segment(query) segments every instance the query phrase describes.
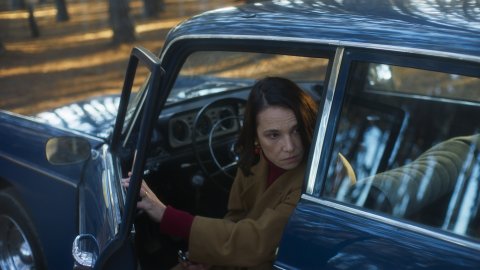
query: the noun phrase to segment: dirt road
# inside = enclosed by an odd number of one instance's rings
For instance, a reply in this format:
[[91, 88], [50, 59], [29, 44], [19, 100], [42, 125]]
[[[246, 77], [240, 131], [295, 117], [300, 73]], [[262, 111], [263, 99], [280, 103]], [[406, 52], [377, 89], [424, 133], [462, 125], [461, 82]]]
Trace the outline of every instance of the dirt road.
[[28, 25], [28, 13], [24, 11], [0, 11], [0, 37], [7, 49], [0, 57], [0, 109], [28, 115], [69, 103], [72, 101], [107, 93], [119, 93], [130, 51], [134, 45], [141, 45], [155, 53], [159, 53], [168, 30], [187, 17], [211, 9], [240, 4], [234, 0], [165, 0], [165, 9], [157, 19], [147, 19], [142, 16], [142, 0], [132, 0], [130, 4], [131, 13], [135, 21], [137, 41], [132, 44], [113, 46], [110, 42], [112, 34], [108, 24], [108, 8], [106, 0], [79, 0], [67, 2], [71, 21], [60, 23], [55, 21], [56, 11], [52, 1], [47, 1], [47, 4], [35, 7], [35, 16], [40, 32], [40, 38], [31, 38]]

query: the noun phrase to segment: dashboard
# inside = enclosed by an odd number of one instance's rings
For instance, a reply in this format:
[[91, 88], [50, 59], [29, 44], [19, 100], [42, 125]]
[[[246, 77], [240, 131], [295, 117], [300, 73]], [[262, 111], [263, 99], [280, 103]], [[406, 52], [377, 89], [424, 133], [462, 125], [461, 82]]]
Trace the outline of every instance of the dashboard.
[[[208, 141], [211, 129], [214, 128], [212, 136], [212, 145], [215, 149], [215, 153], [219, 153], [220, 158], [231, 155], [232, 142], [236, 140], [241, 128], [241, 124], [244, 114], [246, 101], [250, 92], [251, 88], [242, 88], [237, 90], [211, 94], [207, 96], [196, 97], [166, 105], [163, 109], [157, 121], [152, 137], [152, 142], [149, 157], [147, 161], [147, 168], [154, 171], [163, 165], [170, 168], [196, 163], [194, 149], [202, 153], [210, 152]], [[318, 84], [305, 83], [302, 87], [318, 101], [319, 97]], [[194, 123], [198, 113], [201, 113], [195, 128]]]
[[240, 127], [239, 121], [234, 120], [239, 115], [243, 115], [244, 108], [237, 108], [233, 105], [221, 105], [223, 106], [214, 107], [207, 109], [201, 116], [198, 121], [196, 128], [194, 128], [194, 122], [198, 111], [196, 110], [191, 111], [174, 115], [168, 122], [168, 139], [170, 147], [174, 148], [192, 144], [194, 134], [196, 141], [206, 140], [208, 137], [211, 129], [214, 128], [214, 137], [235, 133], [239, 133]]
[[[195, 98], [187, 101], [165, 106], [155, 126], [152, 136], [152, 141], [148, 160], [146, 166], [150, 171], [156, 171], [162, 165], [169, 166], [172, 168], [182, 164], [191, 164], [194, 160], [194, 154], [191, 147], [196, 147], [200, 152], [208, 151], [207, 141], [212, 127], [215, 128], [212, 138], [214, 146], [217, 150], [228, 148], [229, 142], [236, 140], [241, 128], [241, 123], [237, 119], [243, 119], [243, 115], [245, 110], [245, 105], [250, 89], [239, 90], [241, 91], [211, 95], [209, 97]], [[194, 121], [200, 111], [202, 111], [201, 116], [197, 122], [197, 126], [194, 134]], [[195, 146], [192, 138], [195, 138]]]

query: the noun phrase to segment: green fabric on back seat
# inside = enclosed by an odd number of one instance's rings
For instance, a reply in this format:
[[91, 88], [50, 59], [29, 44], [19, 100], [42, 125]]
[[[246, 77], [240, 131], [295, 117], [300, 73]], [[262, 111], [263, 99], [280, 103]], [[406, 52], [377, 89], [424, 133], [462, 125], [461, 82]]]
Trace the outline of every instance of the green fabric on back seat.
[[469, 172], [473, 156], [480, 147], [480, 133], [472, 136], [456, 137], [440, 143], [434, 146], [425, 152], [412, 162], [401, 167], [397, 168], [360, 180], [352, 188], [350, 194], [354, 197], [350, 198], [351, 202], [361, 206], [366, 200], [371, 204], [376, 201], [378, 205], [387, 203], [392, 208], [388, 210], [379, 208], [374, 205], [366, 206], [379, 210], [389, 212], [395, 216], [401, 217], [407, 216], [420, 210], [427, 205], [444, 195], [452, 191], [459, 176]]

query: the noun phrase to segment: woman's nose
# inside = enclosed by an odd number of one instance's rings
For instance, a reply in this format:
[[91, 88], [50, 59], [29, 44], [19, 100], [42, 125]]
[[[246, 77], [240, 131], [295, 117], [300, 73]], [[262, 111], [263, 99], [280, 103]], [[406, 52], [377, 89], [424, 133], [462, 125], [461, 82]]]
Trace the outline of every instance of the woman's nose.
[[287, 136], [284, 141], [283, 148], [284, 151], [287, 152], [292, 152], [294, 150], [295, 146], [293, 140], [290, 136]]

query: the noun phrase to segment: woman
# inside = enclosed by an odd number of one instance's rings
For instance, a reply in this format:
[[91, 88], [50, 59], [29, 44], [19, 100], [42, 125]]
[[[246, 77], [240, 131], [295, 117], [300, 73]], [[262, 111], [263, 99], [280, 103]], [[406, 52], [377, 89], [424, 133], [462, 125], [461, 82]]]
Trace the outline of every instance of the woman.
[[[164, 233], [185, 238], [189, 244], [189, 260], [200, 263], [194, 267], [209, 265], [231, 267], [243, 267], [255, 269], [271, 269], [275, 254], [275, 250], [280, 241], [283, 229], [288, 219], [300, 197], [307, 153], [311, 142], [317, 110], [317, 106], [313, 99], [290, 80], [277, 77], [267, 77], [255, 83], [251, 91], [246, 105], [244, 125], [238, 141], [240, 157], [237, 174], [230, 193], [227, 215], [222, 219], [194, 216], [163, 204], [143, 181], [140, 192], [141, 200], [137, 203], [138, 208], [144, 211], [155, 221], [159, 223], [160, 230]], [[184, 262], [183, 267], [195, 266]], [[128, 179], [124, 184], [128, 187]]]

